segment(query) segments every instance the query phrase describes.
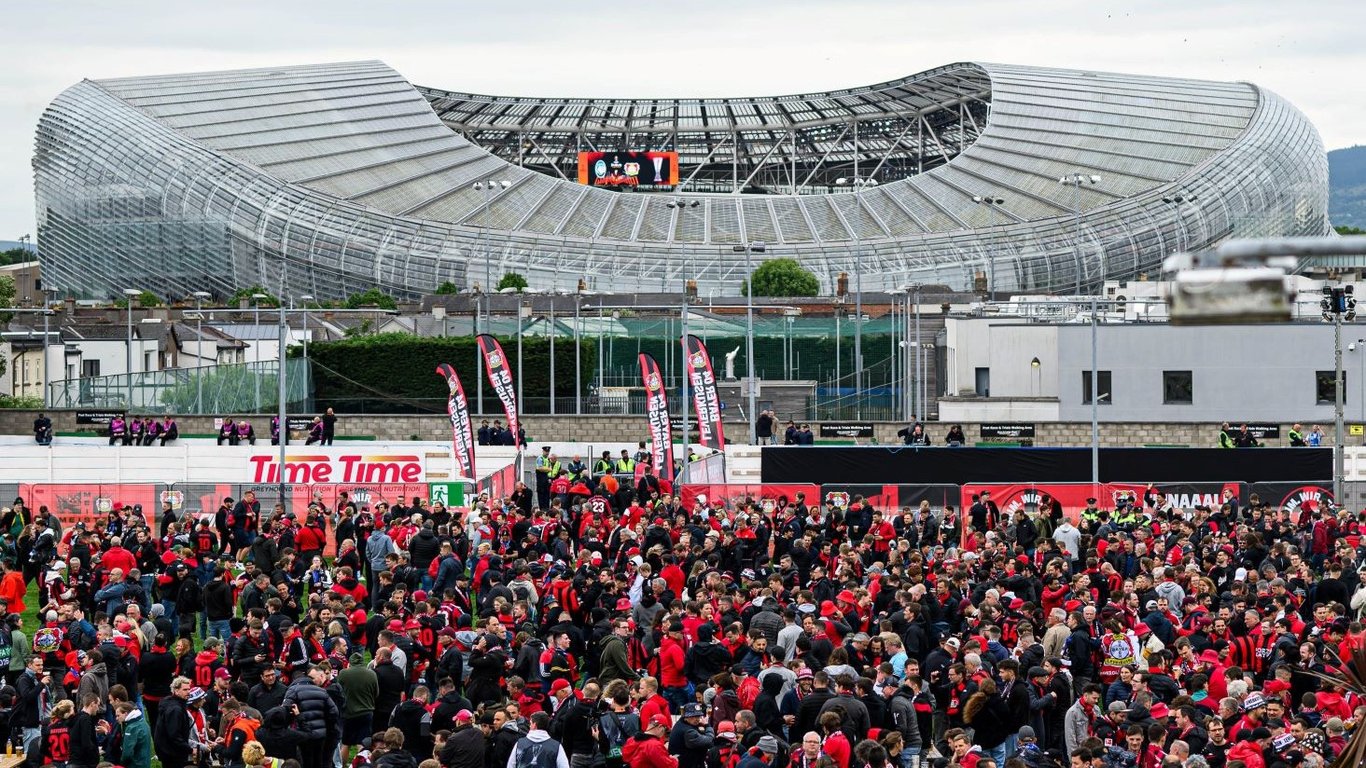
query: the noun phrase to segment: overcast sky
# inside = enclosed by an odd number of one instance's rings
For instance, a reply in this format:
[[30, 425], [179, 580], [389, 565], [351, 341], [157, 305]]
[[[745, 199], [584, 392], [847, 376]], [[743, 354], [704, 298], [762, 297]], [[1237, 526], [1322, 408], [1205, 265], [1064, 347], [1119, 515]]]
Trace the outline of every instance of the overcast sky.
[[769, 95], [839, 88], [885, 81], [948, 63], [971, 60], [1252, 82], [1282, 94], [1310, 117], [1330, 149], [1366, 142], [1366, 100], [1360, 91], [1366, 76], [1366, 4], [1358, 0], [1203, 0], [1081, 0], [916, 2], [885, 0], [715, 0], [564, 3], [535, 0], [502, 3], [251, 0], [220, 2], [130, 0], [125, 2], [11, 0], [4, 4], [6, 62], [0, 70], [0, 241], [35, 230], [30, 163], [36, 122], [50, 99], [81, 79], [368, 59], [382, 59], [416, 84], [501, 95], [608, 96], [700, 96]]

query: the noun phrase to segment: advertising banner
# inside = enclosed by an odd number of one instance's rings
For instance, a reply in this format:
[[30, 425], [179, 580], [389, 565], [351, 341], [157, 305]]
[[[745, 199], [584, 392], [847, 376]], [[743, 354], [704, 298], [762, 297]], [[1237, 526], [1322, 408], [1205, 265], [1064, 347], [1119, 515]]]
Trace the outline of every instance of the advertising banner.
[[75, 420], [78, 425], [97, 425], [107, 427], [114, 417], [126, 417], [126, 411], [122, 410], [77, 410], [75, 416]]
[[475, 467], [475, 444], [472, 424], [469, 414], [466, 396], [457, 373], [452, 366], [443, 363], [437, 366], [436, 373], [446, 380], [449, 392], [447, 410], [453, 433], [453, 450], [456, 461], [456, 471], [462, 476], [468, 478], [474, 477]]
[[649, 353], [640, 353], [639, 364], [646, 395], [647, 418], [651, 436], [652, 463], [657, 469], [657, 475], [661, 477], [672, 477], [673, 456], [672, 432], [667, 399], [667, 393], [657, 361]]
[[504, 408], [509, 430], [514, 436], [516, 447], [525, 448], [522, 444], [515, 384], [506, 356], [499, 342], [490, 334], [480, 334], [476, 338], [485, 363], [488, 379]]
[[109, 512], [124, 505], [141, 506], [143, 515], [149, 525], [153, 524], [160, 509], [157, 484], [21, 484], [18, 495], [24, 498], [28, 507], [35, 510], [45, 505], [61, 521], [64, 531], [78, 522], [92, 528], [96, 521], [106, 519]]
[[874, 434], [874, 427], [873, 423], [853, 422], [824, 422], [819, 425], [819, 438], [872, 438]]
[[699, 496], [704, 496], [709, 502], [722, 501], [732, 508], [747, 498], [753, 499], [767, 509], [784, 499], [790, 502], [794, 501], [799, 493], [804, 494], [806, 503], [810, 506], [819, 503], [820, 487], [812, 484], [685, 484], [680, 487], [679, 494], [684, 508], [690, 510]]
[[823, 500], [829, 498], [833, 494], [843, 494], [851, 500], [855, 497], [862, 496], [867, 504], [880, 511], [898, 513], [903, 508], [917, 508], [922, 501], [928, 501], [936, 511], [941, 510], [947, 505], [958, 505], [960, 501], [960, 491], [957, 485], [906, 485], [888, 484], [884, 485], [868, 484], [857, 485], [843, 484], [828, 484], [821, 486], [821, 496]]
[[1248, 500], [1255, 496], [1261, 503], [1269, 505], [1273, 509], [1284, 509], [1290, 512], [1292, 520], [1298, 523], [1301, 514], [1307, 511], [1311, 513], [1317, 512], [1323, 505], [1333, 502], [1333, 485], [1331, 481], [1310, 481], [1301, 483], [1285, 482], [1254, 483], [1249, 486]]
[[698, 338], [690, 334], [684, 339], [686, 367], [697, 415], [699, 434], [698, 442], [704, 447], [723, 451], [725, 445], [721, 416], [720, 402], [713, 369], [705, 344]]

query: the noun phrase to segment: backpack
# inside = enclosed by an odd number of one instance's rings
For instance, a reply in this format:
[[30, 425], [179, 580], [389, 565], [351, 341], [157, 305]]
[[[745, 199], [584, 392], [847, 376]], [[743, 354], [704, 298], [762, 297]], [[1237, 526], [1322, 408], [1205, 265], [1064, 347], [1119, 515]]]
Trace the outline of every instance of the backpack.
[[192, 575], [187, 577], [183, 581], [176, 600], [177, 611], [181, 613], [195, 613], [204, 609], [202, 588], [195, 577]]
[[609, 746], [607, 758], [620, 758], [622, 745], [631, 737], [640, 731], [638, 721], [632, 732], [630, 719], [633, 715], [629, 713], [624, 713], [607, 712], [600, 717], [600, 726]]
[[67, 628], [67, 641], [73, 650], [86, 651], [93, 649], [95, 646], [95, 637], [91, 634], [84, 631], [77, 622], [73, 621]]

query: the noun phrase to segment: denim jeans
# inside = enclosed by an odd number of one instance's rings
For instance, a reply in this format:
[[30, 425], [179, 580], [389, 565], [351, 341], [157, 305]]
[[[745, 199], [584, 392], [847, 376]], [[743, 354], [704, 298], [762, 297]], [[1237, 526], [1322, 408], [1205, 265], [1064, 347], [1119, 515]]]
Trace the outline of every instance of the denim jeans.
[[171, 624], [173, 637], [167, 639], [173, 641], [174, 636], [179, 633], [179, 617], [176, 611], [176, 605], [174, 600], [163, 600], [161, 604], [164, 609], [164, 618]]
[[1003, 742], [1002, 744], [990, 749], [983, 749], [983, 754], [987, 755], [993, 758], [997, 766], [1004, 766], [1007, 754], [1014, 754], [1006, 752], [1006, 744]]
[[224, 641], [231, 635], [230, 626], [230, 620], [212, 620], [208, 622], [208, 632], [209, 636], [216, 637]]
[[918, 768], [921, 748], [909, 748], [903, 747], [900, 753], [900, 759], [902, 768]]
[[690, 690], [691, 685], [687, 686], [675, 687], [666, 687], [662, 689], [662, 694], [666, 700], [670, 703], [671, 710], [675, 713], [681, 712], [682, 707], [689, 703], [693, 703], [694, 697]]

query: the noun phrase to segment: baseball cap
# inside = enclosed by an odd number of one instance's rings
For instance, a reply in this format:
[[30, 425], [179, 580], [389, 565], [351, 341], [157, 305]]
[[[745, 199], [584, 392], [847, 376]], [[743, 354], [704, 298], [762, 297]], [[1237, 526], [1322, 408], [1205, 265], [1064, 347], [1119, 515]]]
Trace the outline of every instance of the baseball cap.
[[215, 679], [231, 679], [231, 673], [225, 668], [219, 668], [214, 675]]
[[458, 723], [467, 723], [473, 721], [473, 714], [470, 710], [462, 709], [456, 713], [454, 720]]
[[571, 687], [570, 682], [564, 678], [558, 678], [550, 685], [550, 693], [554, 693]]
[[954, 637], [947, 638], [946, 645], [958, 650], [961, 646], [961, 642], [958, 638]]
[[647, 728], [661, 727], [667, 730], [672, 728], [671, 718], [667, 715], [661, 714], [657, 714], [651, 717], [649, 724]]
[[1124, 702], [1119, 701], [1113, 701], [1108, 706], [1108, 712], [1113, 713], [1122, 712], [1126, 711]]

